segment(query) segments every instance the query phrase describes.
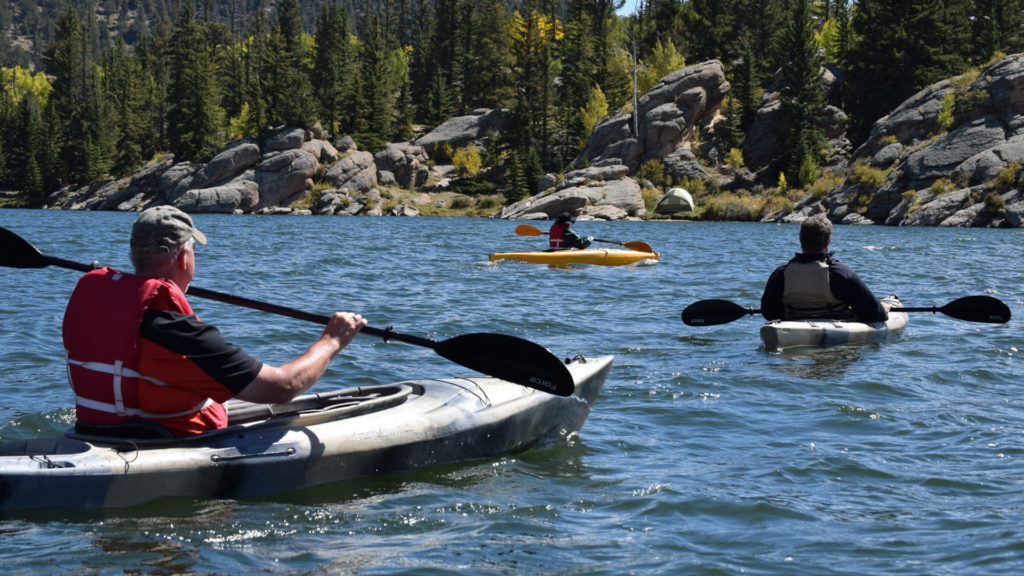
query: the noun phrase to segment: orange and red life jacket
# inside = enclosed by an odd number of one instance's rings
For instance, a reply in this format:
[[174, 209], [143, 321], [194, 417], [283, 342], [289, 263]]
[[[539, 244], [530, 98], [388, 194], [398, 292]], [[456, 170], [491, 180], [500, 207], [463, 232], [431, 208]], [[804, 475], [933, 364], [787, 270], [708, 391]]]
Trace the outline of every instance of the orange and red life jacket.
[[183, 419], [209, 408], [224, 410], [220, 404], [186, 390], [173, 388], [168, 382], [173, 379], [174, 373], [139, 373], [141, 341], [139, 331], [145, 311], [159, 301], [161, 307], [189, 315], [194, 314], [184, 294], [177, 285], [166, 279], [142, 277], [123, 273], [107, 267], [86, 273], [79, 281], [66, 309], [63, 326], [63, 338], [66, 351], [69, 381], [76, 396], [76, 417], [83, 422], [98, 425], [118, 424], [135, 419]]
[[564, 249], [563, 240], [564, 232], [572, 225], [568, 222], [557, 222], [552, 225], [549, 231], [549, 247], [552, 249], [559, 250]]

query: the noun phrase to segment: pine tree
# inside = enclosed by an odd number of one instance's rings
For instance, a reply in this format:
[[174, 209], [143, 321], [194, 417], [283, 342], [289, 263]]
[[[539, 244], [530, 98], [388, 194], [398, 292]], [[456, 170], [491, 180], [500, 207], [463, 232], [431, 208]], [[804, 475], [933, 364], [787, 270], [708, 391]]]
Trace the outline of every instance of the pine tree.
[[738, 55], [736, 32], [739, 28], [737, 21], [744, 13], [737, 4], [738, 0], [692, 0], [685, 4], [681, 14], [683, 35], [685, 39], [684, 53], [691, 54], [694, 61], [703, 61], [715, 58], [728, 62]]
[[335, 5], [325, 6], [317, 23], [314, 64], [311, 73], [313, 91], [320, 114], [330, 133], [335, 134], [341, 129], [346, 99], [352, 98], [353, 84], [350, 79], [354, 73], [352, 45], [349, 40], [349, 24], [347, 11]]
[[468, 23], [465, 32], [465, 50], [461, 67], [463, 78], [463, 91], [462, 102], [465, 109], [470, 110], [478, 108], [505, 108], [511, 105], [513, 98], [513, 92], [509, 72], [511, 64], [509, 53], [509, 37], [508, 33], [509, 17], [502, 0], [480, 0], [476, 2], [469, 2], [470, 9]]
[[143, 110], [146, 138], [143, 142], [142, 155], [145, 159], [158, 151], [165, 151], [169, 149], [166, 120], [168, 103], [167, 94], [170, 78], [170, 68], [171, 56], [170, 45], [172, 30], [169, 22], [162, 20], [153, 28], [153, 35], [143, 39], [135, 48], [134, 53], [145, 78], [143, 90], [145, 101]]
[[263, 0], [259, 0], [256, 13], [250, 34], [249, 47], [246, 51], [243, 68], [245, 72], [245, 102], [249, 104], [250, 134], [258, 134], [269, 127], [267, 93], [269, 89], [269, 79], [273, 74], [272, 63], [270, 62], [268, 45], [270, 40], [266, 21], [264, 17], [265, 12]]
[[816, 171], [824, 142], [822, 131], [816, 124], [824, 107], [824, 99], [821, 78], [821, 64], [808, 8], [808, 0], [793, 0], [793, 7], [788, 24], [780, 37], [784, 59], [781, 71], [783, 84], [780, 93], [782, 118], [787, 130], [784, 152], [787, 180], [805, 185], [816, 178]]
[[359, 54], [360, 70], [359, 76], [361, 81], [359, 99], [361, 104], [360, 119], [362, 123], [359, 137], [364, 146], [370, 149], [378, 149], [390, 139], [393, 127], [391, 87], [388, 82], [388, 60], [379, 18], [375, 15], [371, 15], [365, 30]]
[[270, 86], [267, 94], [269, 103], [268, 120], [273, 125], [309, 126], [312, 122], [312, 93], [302, 41], [302, 27], [297, 0], [282, 0], [278, 5], [278, 19], [269, 44], [272, 65]]
[[208, 44], [201, 25], [195, 21], [191, 5], [187, 3], [176, 21], [170, 47], [171, 55], [170, 78], [168, 93], [168, 137], [171, 148], [177, 160], [195, 160], [207, 156], [219, 143], [217, 135], [223, 121], [223, 111], [219, 105], [219, 92], [212, 52], [214, 48]]
[[737, 100], [737, 104], [739, 116], [739, 129], [745, 133], [754, 122], [760, 103], [760, 87], [759, 68], [754, 51], [747, 47], [742, 59], [734, 73], [732, 88], [733, 95]]
[[[569, 14], [564, 37], [560, 45], [560, 56], [562, 63], [562, 89], [560, 95], [559, 112], [564, 138], [560, 145], [564, 150], [562, 164], [566, 163], [579, 152], [581, 142], [585, 142], [590, 133], [581, 114], [595, 85], [597, 73], [594, 42], [591, 34], [590, 13], [586, 8], [586, 0], [572, 0], [569, 4]], [[598, 85], [597, 90], [606, 98]]]
[[873, 123], [920, 89], [953, 73], [956, 68], [956, 56], [945, 52], [948, 38], [947, 24], [943, 22], [942, 5], [931, 0], [860, 0], [855, 9], [851, 23], [856, 41], [850, 50], [847, 101], [851, 116], [850, 140], [857, 144], [866, 137]]
[[11, 171], [15, 181], [24, 189], [31, 198], [38, 199], [43, 197], [45, 192], [41, 167], [42, 123], [40, 104], [34, 92], [28, 91], [21, 100], [16, 120], [16, 127], [18, 147], [12, 151], [12, 158]]
[[506, 205], [509, 205], [519, 201], [531, 195], [531, 189], [521, 163], [517, 154], [513, 154], [506, 165], [505, 188], [503, 192]]
[[54, 170], [60, 179], [71, 178], [78, 181], [81, 167], [79, 161], [84, 155], [81, 151], [81, 121], [86, 98], [85, 89], [88, 67], [82, 65], [86, 58], [82, 49], [83, 30], [77, 12], [69, 6], [58, 19], [53, 42], [47, 46], [43, 54], [43, 62], [47, 73], [51, 78], [54, 91], [49, 103], [53, 113], [49, 115], [54, 121], [50, 128], [55, 131], [55, 140], [60, 143], [55, 160]]
[[971, 55], [976, 62], [985, 63], [998, 52], [1006, 54], [1017, 53], [1024, 49], [1024, 34], [1021, 33], [1024, 28], [1024, 0], [974, 0], [970, 9], [971, 30], [973, 50]]
[[112, 166], [113, 170], [119, 173], [124, 173], [138, 166], [143, 160], [142, 154], [144, 143], [148, 138], [144, 107], [147, 103], [145, 91], [145, 80], [140, 64], [129, 52], [123, 42], [119, 40], [105, 57], [105, 73], [103, 77], [103, 87], [113, 111], [111, 127], [116, 138], [115, 151]]
[[554, 45], [564, 36], [560, 24], [547, 13], [541, 12], [542, 2], [526, 2], [525, 13], [515, 12], [511, 20], [512, 53], [514, 60], [512, 71], [513, 81], [518, 90], [513, 112], [515, 127], [510, 135], [513, 148], [523, 155], [536, 148], [542, 158], [557, 161], [557, 156], [553, 154], [550, 129], [554, 91], [553, 82], [559, 72], [559, 63], [554, 57]]

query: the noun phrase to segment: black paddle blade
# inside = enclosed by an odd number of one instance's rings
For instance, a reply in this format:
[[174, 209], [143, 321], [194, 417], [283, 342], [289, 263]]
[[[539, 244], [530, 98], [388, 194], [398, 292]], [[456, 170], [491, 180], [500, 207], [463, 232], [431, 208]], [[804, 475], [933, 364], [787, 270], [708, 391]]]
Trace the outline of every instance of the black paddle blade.
[[939, 311], [951, 317], [967, 321], [991, 323], [1006, 323], [1011, 319], [1011, 313], [1009, 307], [1001, 301], [993, 297], [981, 295], [963, 297], [955, 300], [940, 308]]
[[560, 396], [570, 396], [575, 390], [574, 380], [566, 366], [549, 351], [535, 343], [512, 336], [489, 333], [472, 333], [454, 337], [437, 343], [434, 349], [442, 357], [484, 374]]
[[31, 244], [16, 234], [0, 226], [0, 265], [13, 268], [42, 268], [49, 265], [47, 259]]
[[690, 326], [707, 326], [725, 324], [736, 320], [746, 315], [755, 313], [759, 311], [745, 308], [727, 300], [717, 299], [710, 299], [696, 302], [686, 307], [682, 312], [681, 316], [684, 323]]

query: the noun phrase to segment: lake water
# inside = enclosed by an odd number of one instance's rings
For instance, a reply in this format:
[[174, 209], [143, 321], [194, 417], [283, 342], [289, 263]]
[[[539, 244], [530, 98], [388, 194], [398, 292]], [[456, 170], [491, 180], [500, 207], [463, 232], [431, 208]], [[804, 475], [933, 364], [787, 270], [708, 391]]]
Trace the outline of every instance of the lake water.
[[[880, 295], [896, 292], [907, 306], [940, 306], [962, 295], [989, 294], [1007, 302], [1015, 317], [1006, 325], [976, 324], [928, 313], [913, 314], [903, 336], [893, 343], [769, 353], [759, 346], [757, 317], [715, 327], [691, 328], [679, 321], [682, 308], [698, 299], [723, 298], [755, 308], [768, 273], [798, 249], [796, 225], [660, 222], [579, 222], [579, 231], [602, 238], [650, 243], [663, 257], [656, 265], [559, 269], [510, 262], [488, 263], [489, 252], [541, 248], [545, 239], [515, 236], [515, 222], [492, 220], [196, 215], [210, 243], [198, 249], [197, 286], [318, 312], [358, 310], [374, 325], [438, 339], [479, 331], [516, 335], [544, 345], [558, 356], [615, 354], [616, 361], [603, 393], [578, 438], [517, 455], [350, 483], [266, 500], [167, 502], [124, 511], [0, 517], [0, 562], [4, 574], [467, 574], [551, 575], [760, 574], [1011, 574], [1024, 572], [1024, 238], [1022, 230], [837, 227], [832, 248]], [[71, 422], [73, 401], [63, 372], [60, 327], [64, 306], [78, 273], [52, 267], [35, 270], [0, 269], [0, 379], [0, 440], [60, 434]], [[51, 256], [127, 268], [127, 237], [136, 214], [0, 210], [0, 223]], [[421, 348], [362, 336], [336, 359], [318, 390], [419, 378], [465, 375], [467, 370]], [[315, 325], [193, 297], [196, 312], [250, 352], [275, 365], [296, 357], [320, 332]]]

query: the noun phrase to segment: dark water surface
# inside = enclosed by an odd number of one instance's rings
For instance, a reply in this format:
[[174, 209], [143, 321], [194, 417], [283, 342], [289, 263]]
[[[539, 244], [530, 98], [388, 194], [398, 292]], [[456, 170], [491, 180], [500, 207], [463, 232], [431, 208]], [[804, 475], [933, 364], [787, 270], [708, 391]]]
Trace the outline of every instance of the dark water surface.
[[[934, 314], [914, 314], [903, 337], [894, 343], [769, 353], [759, 347], [756, 317], [698, 330], [682, 324], [679, 311], [694, 300], [722, 297], [755, 308], [766, 276], [797, 249], [795, 225], [640, 222], [578, 223], [580, 231], [603, 238], [646, 241], [663, 255], [656, 266], [555, 268], [507, 262], [490, 264], [487, 253], [541, 247], [543, 238], [516, 237], [513, 222], [488, 220], [196, 215], [211, 243], [199, 249], [196, 285], [325, 314], [342, 308], [361, 312], [376, 326], [441, 339], [476, 331], [507, 333], [540, 343], [559, 356], [615, 354], [616, 364], [587, 424], [573, 440], [509, 457], [320, 488], [266, 501], [171, 501], [120, 512], [0, 517], [0, 570], [5, 574], [609, 574], [1021, 574], [1024, 569], [1024, 231], [838, 226], [832, 247], [880, 294], [897, 293], [907, 306], [939, 306], [966, 294], [990, 294], [1009, 304], [1015, 318], [1007, 325], [973, 324]], [[59, 434], [71, 423], [73, 400], [64, 375], [59, 323], [78, 273], [53, 267], [39, 270], [0, 269], [0, 440]], [[135, 214], [0, 210], [0, 223], [55, 257], [127, 267], [127, 240]], [[415, 378], [465, 375], [467, 370], [421, 348], [363, 336], [338, 357], [317, 391]], [[320, 334], [313, 324], [194, 298], [196, 312], [254, 355], [276, 365], [294, 358]]]

